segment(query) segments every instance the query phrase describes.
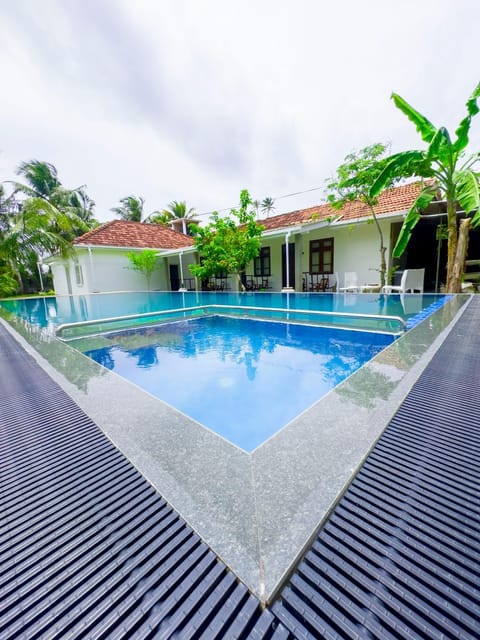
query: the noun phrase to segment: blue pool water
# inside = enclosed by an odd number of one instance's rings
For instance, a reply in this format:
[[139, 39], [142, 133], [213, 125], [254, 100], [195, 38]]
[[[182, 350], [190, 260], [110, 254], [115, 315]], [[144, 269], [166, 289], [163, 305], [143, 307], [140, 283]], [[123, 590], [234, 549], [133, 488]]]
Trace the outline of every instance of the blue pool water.
[[30, 324], [37, 326], [54, 328], [62, 324], [122, 316], [213, 304], [304, 310], [385, 315], [402, 317], [410, 327], [425, 317], [425, 315], [444, 303], [448, 296], [437, 294], [407, 294], [403, 296], [378, 294], [302, 294], [263, 293], [157, 292], [95, 294], [80, 296], [67, 296], [0, 301], [0, 306], [22, 318]]
[[159, 325], [152, 327], [101, 335], [102, 348], [82, 349], [89, 357], [188, 415], [246, 451], [253, 450], [393, 341], [393, 337], [388, 335], [219, 316], [209, 316], [201, 318]]

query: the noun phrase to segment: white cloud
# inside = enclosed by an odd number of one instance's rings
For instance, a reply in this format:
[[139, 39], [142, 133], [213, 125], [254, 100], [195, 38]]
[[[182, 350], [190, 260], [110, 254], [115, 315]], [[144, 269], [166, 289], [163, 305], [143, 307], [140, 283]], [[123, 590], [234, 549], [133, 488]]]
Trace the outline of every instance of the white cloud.
[[[464, 113], [464, 102], [478, 81], [476, 31], [480, 10], [477, 0], [401, 0], [345, 0], [332, 3], [304, 0], [291, 3], [268, 0], [247, 1], [191, 0], [44, 1], [41, 6], [32, 0], [0, 6], [0, 19], [4, 27], [0, 45], [0, 79], [3, 89], [0, 104], [0, 179], [12, 179], [17, 163], [34, 158], [54, 163], [65, 186], [87, 184], [90, 195], [97, 201], [97, 216], [104, 221], [110, 217], [109, 210], [125, 194], [145, 196], [147, 210], [159, 209], [173, 199], [185, 199], [200, 212], [235, 205], [240, 189], [249, 188], [254, 197], [276, 196], [320, 186], [351, 149], [390, 139], [395, 151], [420, 144], [413, 127], [388, 99], [394, 89], [435, 122], [454, 128]], [[277, 201], [279, 212], [317, 203], [322, 192]]]

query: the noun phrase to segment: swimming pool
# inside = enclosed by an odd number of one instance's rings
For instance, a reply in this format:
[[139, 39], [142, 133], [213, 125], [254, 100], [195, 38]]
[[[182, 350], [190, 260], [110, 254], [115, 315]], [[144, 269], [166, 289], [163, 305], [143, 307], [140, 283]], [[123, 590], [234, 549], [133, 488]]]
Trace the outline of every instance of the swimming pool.
[[[49, 298], [0, 302], [0, 318], [24, 345], [28, 351], [153, 485], [254, 593], [262, 597], [274, 594], [279, 585], [376, 441], [470, 298], [466, 295], [442, 296], [380, 296], [376, 294], [339, 294], [334, 298], [329, 294], [246, 294], [245, 305], [265, 306], [267, 299], [276, 307], [283, 298], [285, 305], [320, 307], [329, 303], [335, 308], [380, 311], [383, 305], [394, 315], [403, 311], [408, 325], [416, 324], [356, 371], [250, 453], [232, 444], [198, 422], [72, 348], [88, 338], [68, 342], [56, 339], [55, 330], [60, 324], [75, 320], [90, 319], [96, 310], [100, 317], [151, 310], [153, 305], [172, 305], [183, 299], [182, 294], [149, 294], [118, 294]], [[208, 294], [205, 303], [242, 300], [243, 295]], [[102, 348], [103, 335], [87, 339], [99, 341], [91, 347]], [[424, 323], [419, 321], [442, 304]], [[205, 400], [215, 401], [215, 394]]]
[[[34, 326], [54, 330], [61, 325], [128, 316], [143, 316], [159, 312], [206, 307], [210, 305], [229, 306], [239, 308], [283, 309], [293, 314], [297, 311], [296, 321], [302, 312], [334, 314], [357, 314], [367, 316], [387, 316], [403, 318], [409, 329], [446, 302], [451, 297], [438, 294], [408, 294], [400, 295], [336, 293], [316, 294], [290, 293], [160, 292], [131, 292], [127, 293], [93, 294], [82, 296], [66, 296], [5, 300], [0, 302], [2, 307]], [[321, 320], [331, 324], [332, 318], [324, 315]], [[345, 316], [339, 321], [345, 324]]]
[[86, 355], [189, 416], [247, 452], [256, 448], [393, 341], [393, 336], [388, 335], [258, 320], [243, 319], [215, 315], [169, 323], [154, 327], [106, 334], [74, 343]]

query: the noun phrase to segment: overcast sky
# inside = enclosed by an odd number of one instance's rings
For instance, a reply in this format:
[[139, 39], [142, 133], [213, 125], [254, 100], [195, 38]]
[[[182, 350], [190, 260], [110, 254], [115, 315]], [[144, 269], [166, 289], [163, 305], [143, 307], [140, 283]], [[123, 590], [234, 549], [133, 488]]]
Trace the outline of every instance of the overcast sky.
[[[418, 133], [389, 98], [394, 90], [434, 122], [454, 130], [465, 112], [465, 101], [480, 79], [479, 48], [480, 0], [85, 0], [0, 0], [0, 180], [15, 179], [15, 169], [21, 161], [40, 159], [54, 164], [65, 187], [84, 185], [97, 204], [96, 217], [103, 222], [115, 216], [108, 210], [129, 194], [145, 197], [145, 213], [165, 207], [171, 200], [184, 200], [199, 213], [236, 206], [240, 190], [247, 187], [254, 198], [275, 197], [277, 214], [321, 202], [324, 182], [348, 152], [378, 141], [391, 141], [393, 151], [420, 147]], [[318, 187], [323, 188], [300, 196], [280, 197]], [[479, 141], [480, 117], [473, 130]]]

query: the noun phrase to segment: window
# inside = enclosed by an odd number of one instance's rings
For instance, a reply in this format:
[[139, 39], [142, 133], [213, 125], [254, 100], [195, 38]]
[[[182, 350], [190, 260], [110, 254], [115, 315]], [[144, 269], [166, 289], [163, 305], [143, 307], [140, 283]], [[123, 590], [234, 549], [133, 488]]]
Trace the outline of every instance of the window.
[[254, 260], [254, 276], [264, 276], [266, 277], [271, 276], [270, 255], [270, 247], [262, 247], [258, 256]]
[[84, 283], [83, 276], [82, 268], [80, 264], [76, 263], [75, 266], [75, 277], [76, 285], [79, 286], [83, 286]]
[[310, 241], [310, 273], [328, 274], [333, 273], [334, 259], [334, 238], [326, 238]]

